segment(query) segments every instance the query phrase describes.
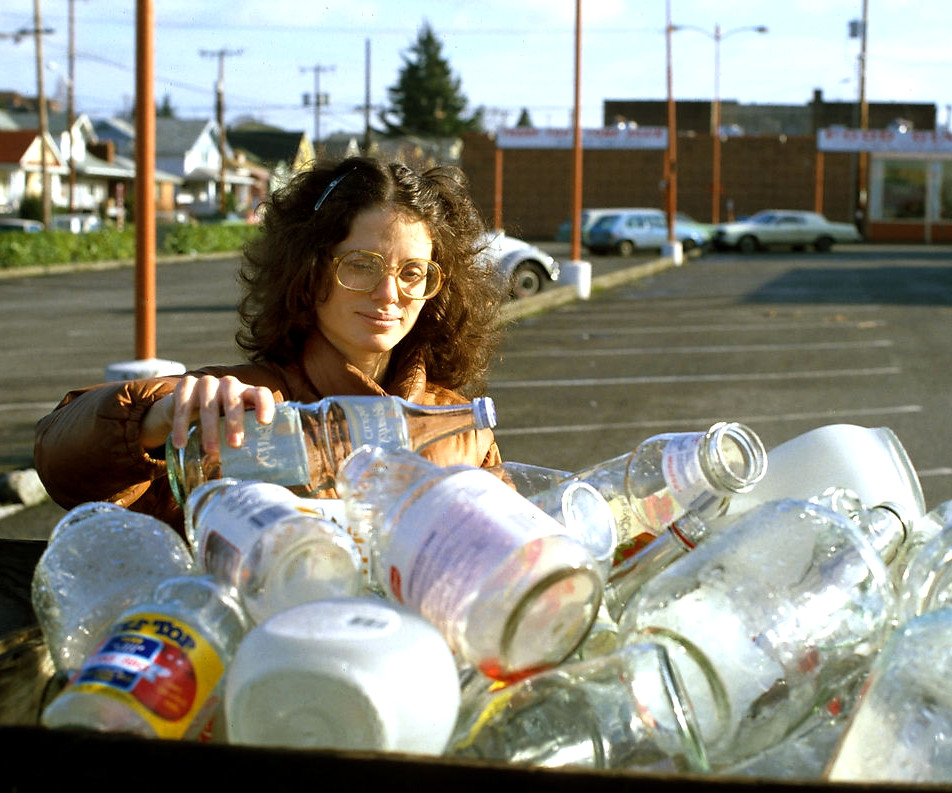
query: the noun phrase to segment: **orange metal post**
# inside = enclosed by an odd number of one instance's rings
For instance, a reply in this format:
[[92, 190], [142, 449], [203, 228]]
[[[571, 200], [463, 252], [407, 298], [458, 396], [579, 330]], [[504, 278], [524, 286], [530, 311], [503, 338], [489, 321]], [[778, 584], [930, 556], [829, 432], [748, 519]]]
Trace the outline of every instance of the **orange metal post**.
[[495, 150], [494, 167], [494, 229], [503, 229], [503, 215], [502, 211], [503, 193], [503, 150], [497, 146]]
[[581, 217], [582, 195], [582, 149], [580, 111], [581, 95], [580, 81], [581, 63], [581, 0], [576, 0], [575, 61], [573, 156], [572, 228], [571, 243], [571, 260], [576, 261], [581, 260]]
[[137, 0], [136, 27], [136, 136], [135, 162], [136, 166], [135, 189], [136, 270], [135, 285], [136, 341], [136, 358], [142, 360], [156, 358], [155, 241], [155, 115], [154, 92], [154, 10], [152, 0]]
[[817, 150], [815, 160], [815, 184], [814, 211], [821, 214], [823, 213], [825, 154], [823, 151]]

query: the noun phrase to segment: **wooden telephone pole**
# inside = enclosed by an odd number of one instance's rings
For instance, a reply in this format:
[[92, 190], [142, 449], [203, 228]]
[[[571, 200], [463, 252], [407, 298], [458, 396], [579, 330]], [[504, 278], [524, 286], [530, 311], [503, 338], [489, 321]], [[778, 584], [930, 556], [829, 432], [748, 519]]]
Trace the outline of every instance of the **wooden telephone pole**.
[[224, 58], [242, 54], [242, 49], [235, 50], [221, 49], [214, 51], [202, 49], [199, 54], [204, 57], [214, 57], [218, 59], [218, 75], [216, 83], [216, 112], [219, 129], [219, 148], [220, 162], [219, 185], [219, 207], [223, 217], [227, 212], [226, 179], [226, 161], [225, 157], [226, 139], [224, 104]]

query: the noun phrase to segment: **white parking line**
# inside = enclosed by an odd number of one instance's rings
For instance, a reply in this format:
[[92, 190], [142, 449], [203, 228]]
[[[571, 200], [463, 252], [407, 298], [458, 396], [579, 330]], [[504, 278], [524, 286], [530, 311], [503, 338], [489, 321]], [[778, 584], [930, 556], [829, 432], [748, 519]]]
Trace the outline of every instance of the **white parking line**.
[[563, 349], [541, 350], [515, 350], [505, 352], [505, 358], [519, 357], [527, 358], [544, 357], [597, 357], [648, 354], [681, 354], [758, 352], [839, 350], [893, 347], [894, 341], [887, 339], [874, 340], [779, 344], [715, 345], [689, 346], [632, 347], [621, 349], [587, 349], [567, 350]]
[[0, 404], [0, 412], [30, 411], [41, 410], [44, 414], [52, 410], [59, 402], [23, 402], [21, 403], [12, 403]]
[[[674, 329], [668, 326], [618, 327], [592, 328], [590, 323], [595, 319], [620, 322], [624, 318], [620, 316], [599, 315], [594, 318], [585, 318], [590, 328], [576, 335], [584, 338], [607, 335], [668, 335], [675, 333], [747, 332], [760, 332], [778, 330], [796, 330], [811, 329], [815, 330], [842, 329], [868, 329], [885, 327], [887, 323], [880, 320], [869, 320], [847, 321], [837, 319], [824, 324], [817, 324], [816, 320], [807, 318], [798, 322], [775, 322], [771, 321], [729, 324], [712, 324], [680, 325]], [[529, 335], [557, 335], [563, 338], [574, 337], [563, 328], [543, 328], [521, 327], [517, 330], [518, 336]]]
[[550, 387], [586, 387], [632, 385], [696, 383], [707, 382], [772, 381], [813, 379], [843, 379], [853, 377], [869, 377], [901, 374], [901, 368], [896, 366], [884, 367], [849, 369], [811, 370], [796, 372], [771, 372], [682, 375], [637, 376], [625, 377], [491, 381], [490, 391], [504, 389]]
[[[493, 431], [496, 436], [538, 435], [572, 432], [588, 432], [605, 430], [666, 427], [681, 425], [705, 426], [724, 420], [724, 416], [703, 416], [684, 418], [669, 418], [657, 420], [587, 424], [537, 426], [522, 428], [512, 428], [496, 427]], [[810, 420], [834, 420], [838, 423], [848, 422], [852, 418], [920, 413], [923, 409], [921, 405], [900, 405], [877, 408], [860, 408], [832, 409], [824, 411], [780, 414], [764, 414], [733, 417], [733, 420], [753, 426], [774, 422], [784, 422]]]

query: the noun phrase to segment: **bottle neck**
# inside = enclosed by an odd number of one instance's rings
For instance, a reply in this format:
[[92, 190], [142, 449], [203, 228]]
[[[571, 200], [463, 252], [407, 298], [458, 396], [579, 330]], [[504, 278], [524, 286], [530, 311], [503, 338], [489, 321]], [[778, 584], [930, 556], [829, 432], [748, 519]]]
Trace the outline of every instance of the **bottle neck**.
[[767, 452], [759, 436], [743, 424], [732, 422], [719, 422], [711, 427], [704, 437], [699, 447], [700, 464], [714, 489], [725, 494], [748, 492], [763, 479], [767, 469]]
[[895, 558], [906, 540], [908, 532], [908, 526], [899, 507], [890, 503], [883, 503], [857, 514], [854, 518], [868, 538], [885, 564], [891, 563]]

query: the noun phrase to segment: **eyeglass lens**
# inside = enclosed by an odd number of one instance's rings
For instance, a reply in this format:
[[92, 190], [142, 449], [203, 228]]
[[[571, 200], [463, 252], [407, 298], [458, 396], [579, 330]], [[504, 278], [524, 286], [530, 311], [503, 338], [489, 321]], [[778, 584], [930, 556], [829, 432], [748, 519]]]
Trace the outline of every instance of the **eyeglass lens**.
[[415, 259], [400, 263], [395, 271], [388, 267], [381, 256], [370, 252], [352, 251], [339, 258], [337, 266], [337, 279], [344, 287], [357, 291], [372, 291], [388, 274], [395, 274], [399, 291], [403, 296], [422, 299], [433, 296], [438, 290], [441, 282], [440, 271], [437, 265], [429, 260]]

